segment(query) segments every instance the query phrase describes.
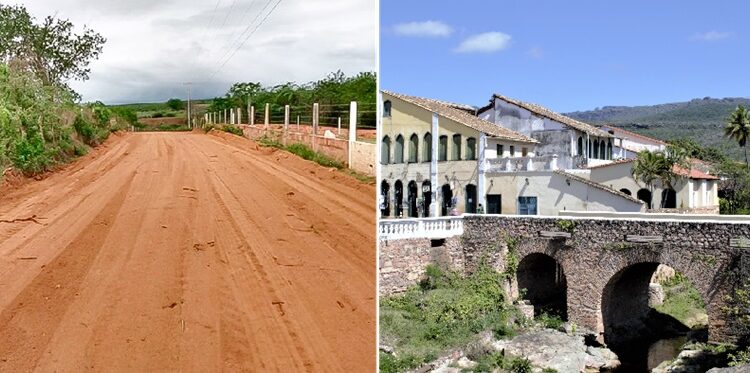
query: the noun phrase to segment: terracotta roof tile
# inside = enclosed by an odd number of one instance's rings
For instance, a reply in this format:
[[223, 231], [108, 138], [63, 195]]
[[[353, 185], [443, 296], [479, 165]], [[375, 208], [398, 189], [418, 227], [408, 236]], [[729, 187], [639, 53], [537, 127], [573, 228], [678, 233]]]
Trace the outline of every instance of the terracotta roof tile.
[[456, 108], [445, 102], [436, 100], [405, 95], [391, 92], [383, 90], [382, 92], [386, 94], [418, 106], [444, 117], [450, 119], [493, 137], [514, 141], [528, 143], [537, 143], [537, 141], [531, 138], [519, 133], [484, 120], [470, 114], [463, 110]]
[[605, 137], [609, 138], [613, 137], [611, 134], [588, 124], [579, 121], [555, 112], [537, 104], [529, 103], [504, 96], [497, 93], [493, 95], [493, 99], [497, 98], [530, 111], [536, 114], [561, 123], [585, 133], [599, 137]]
[[[666, 142], [653, 138], [633, 132], [625, 130], [621, 128], [610, 125], [605, 125], [601, 127], [606, 127], [606, 128], [615, 132], [615, 135], [619, 134], [628, 136], [633, 137], [651, 142], [657, 145], [666, 145]], [[616, 137], [622, 137], [621, 135]]]
[[720, 179], [716, 176], [711, 175], [700, 170], [692, 168], [689, 170], [676, 165], [673, 166], [673, 171], [677, 174], [682, 176], [686, 176], [692, 179], [700, 179], [717, 180]]

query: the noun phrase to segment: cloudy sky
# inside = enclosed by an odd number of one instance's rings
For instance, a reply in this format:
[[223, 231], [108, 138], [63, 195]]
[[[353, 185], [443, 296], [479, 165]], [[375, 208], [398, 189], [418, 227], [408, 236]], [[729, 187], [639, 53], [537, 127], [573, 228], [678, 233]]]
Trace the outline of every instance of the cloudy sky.
[[91, 64], [90, 80], [71, 84], [87, 101], [100, 100], [107, 103], [154, 102], [187, 95], [184, 82], [193, 82], [193, 97], [204, 98], [222, 95], [236, 81], [258, 81], [268, 86], [292, 81], [302, 83], [319, 79], [339, 69], [349, 75], [376, 69], [377, 28], [377, 2], [372, 0], [81, 0], [35, 0], [31, 1], [7, 0], [3, 4], [23, 4], [39, 20], [48, 15], [69, 19], [78, 26], [86, 25], [103, 35], [107, 40], [100, 58]]
[[425, 1], [381, 0], [380, 78], [383, 89], [481, 106], [486, 105], [493, 92], [544, 105], [561, 112], [590, 109], [607, 105], [647, 105], [709, 97], [750, 97], [750, 80], [747, 67], [750, 60], [750, 24], [747, 20], [750, 4], [747, 0], [728, 0], [717, 2], [674, 0], [634, 0], [617, 2], [588, 0], [562, 1], [557, 0], [497, 1], [473, 0], [457, 1], [441, 0]]

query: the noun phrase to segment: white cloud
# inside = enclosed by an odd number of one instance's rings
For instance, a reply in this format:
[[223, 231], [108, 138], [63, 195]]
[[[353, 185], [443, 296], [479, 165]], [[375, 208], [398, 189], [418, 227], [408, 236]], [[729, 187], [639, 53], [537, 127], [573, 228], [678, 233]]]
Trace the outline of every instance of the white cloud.
[[[339, 69], [350, 75], [363, 71], [375, 71], [377, 44], [377, 2], [370, 0], [284, 0], [259, 29], [240, 48], [239, 36], [263, 8], [266, 2], [249, 0], [221, 0], [217, 1], [195, 0], [33, 0], [5, 0], [5, 4], [23, 4], [38, 21], [49, 15], [69, 19], [79, 28], [86, 24], [107, 38], [100, 59], [91, 63], [90, 81], [70, 83], [87, 101], [100, 100], [106, 103], [165, 101], [171, 97], [186, 97], [186, 88], [182, 82], [193, 81], [193, 98], [206, 98], [223, 95], [235, 81], [258, 81], [265, 85], [273, 85], [292, 81], [303, 83], [320, 79]], [[221, 57], [230, 55], [237, 48], [237, 53], [220, 69]]]
[[449, 36], [454, 30], [448, 25], [439, 21], [425, 21], [423, 22], [412, 22], [395, 25], [393, 29], [396, 34], [405, 36], [428, 37], [442, 37]]
[[488, 32], [470, 36], [463, 41], [461, 43], [454, 51], [460, 53], [490, 53], [502, 50], [509, 46], [511, 39], [510, 35], [500, 32]]
[[691, 39], [694, 40], [711, 42], [713, 41], [717, 41], [729, 38], [733, 34], [730, 32], [722, 32], [714, 30], [708, 32], [698, 33], [694, 34]]

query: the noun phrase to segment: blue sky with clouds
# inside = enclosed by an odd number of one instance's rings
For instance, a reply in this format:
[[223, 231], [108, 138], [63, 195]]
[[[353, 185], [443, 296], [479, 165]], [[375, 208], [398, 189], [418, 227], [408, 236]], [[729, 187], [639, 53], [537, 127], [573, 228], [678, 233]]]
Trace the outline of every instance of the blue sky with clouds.
[[709, 2], [701, 1], [556, 1], [473, 1], [381, 0], [380, 76], [383, 89], [481, 106], [486, 104], [493, 92], [540, 104], [561, 112], [591, 109], [607, 105], [643, 105], [682, 101], [700, 97], [750, 97], [750, 2], [742, 0]]

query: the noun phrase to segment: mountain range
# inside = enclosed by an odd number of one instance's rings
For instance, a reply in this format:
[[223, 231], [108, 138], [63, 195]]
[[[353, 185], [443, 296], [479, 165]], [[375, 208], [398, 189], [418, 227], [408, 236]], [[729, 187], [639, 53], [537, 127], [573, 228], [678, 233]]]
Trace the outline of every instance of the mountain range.
[[691, 138], [708, 147], [714, 147], [726, 154], [737, 159], [743, 159], [742, 150], [734, 141], [728, 139], [723, 136], [723, 129], [731, 112], [740, 104], [750, 108], [750, 98], [715, 98], [705, 97], [683, 102], [661, 104], [648, 106], [607, 106], [588, 111], [578, 111], [564, 114], [565, 115], [584, 122], [596, 125], [610, 124], [631, 131], [666, 141], [677, 138]]

